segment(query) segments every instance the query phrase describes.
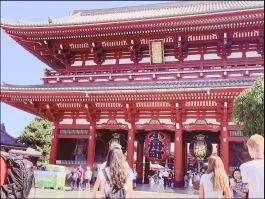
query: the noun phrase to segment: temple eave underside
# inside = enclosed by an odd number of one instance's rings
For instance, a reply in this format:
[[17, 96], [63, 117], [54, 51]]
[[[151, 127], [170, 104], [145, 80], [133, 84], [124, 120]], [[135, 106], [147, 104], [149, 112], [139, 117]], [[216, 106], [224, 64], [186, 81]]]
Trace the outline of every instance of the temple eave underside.
[[133, 114], [136, 122], [142, 119], [169, 119], [170, 123], [175, 122], [179, 119], [176, 114], [176, 103], [180, 108], [181, 112], [179, 116], [184, 123], [187, 119], [202, 118], [215, 119], [219, 122], [222, 116], [222, 109], [224, 102], [228, 103], [229, 109], [229, 118], [231, 115], [234, 98], [240, 94], [247, 86], [236, 87], [218, 88], [194, 88], [171, 91], [163, 88], [163, 91], [141, 92], [141, 89], [124, 93], [120, 93], [116, 91], [111, 91], [99, 93], [94, 93], [90, 91], [54, 91], [50, 90], [40, 91], [24, 91], [20, 88], [14, 91], [5, 87], [1, 94], [1, 100], [6, 103], [31, 113], [47, 119], [51, 121], [72, 118], [86, 119], [89, 123], [92, 118], [98, 121], [102, 119], [124, 119], [128, 121], [128, 115]]

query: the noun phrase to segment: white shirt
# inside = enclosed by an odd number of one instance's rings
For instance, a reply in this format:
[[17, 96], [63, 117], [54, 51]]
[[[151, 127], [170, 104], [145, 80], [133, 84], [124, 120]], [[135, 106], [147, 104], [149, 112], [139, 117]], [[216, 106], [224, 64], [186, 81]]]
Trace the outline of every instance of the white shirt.
[[136, 180], [137, 179], [137, 175], [138, 175], [136, 171], [134, 172], [133, 173], [133, 180]]
[[169, 176], [169, 173], [166, 171], [164, 171], [162, 175], [162, 176], [167, 177]]
[[200, 181], [200, 177], [197, 173], [197, 175], [195, 175], [193, 181], [194, 179], [194, 182]]
[[257, 159], [245, 163], [240, 166], [240, 167], [242, 178], [243, 183], [248, 183], [249, 191], [249, 198], [264, 198], [264, 159]]
[[[204, 191], [204, 198], [223, 198], [223, 191], [214, 191], [213, 189], [213, 185], [211, 181], [211, 178], [213, 175], [212, 171], [210, 174], [206, 173], [201, 176], [200, 184], [203, 185]], [[230, 186], [228, 185], [229, 183], [227, 178], [227, 180], [227, 186]]]

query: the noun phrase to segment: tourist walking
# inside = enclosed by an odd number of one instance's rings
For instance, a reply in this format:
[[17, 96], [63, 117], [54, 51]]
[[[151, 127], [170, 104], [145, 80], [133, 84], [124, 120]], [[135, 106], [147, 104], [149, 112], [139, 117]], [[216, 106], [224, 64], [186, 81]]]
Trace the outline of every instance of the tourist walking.
[[71, 172], [71, 181], [70, 185], [73, 191], [74, 190], [75, 190], [77, 186], [77, 182], [78, 174], [77, 168], [75, 169]]
[[202, 175], [200, 182], [199, 194], [199, 198], [231, 198], [231, 194], [229, 186], [229, 182], [227, 176], [223, 163], [220, 157], [216, 156], [210, 156], [208, 159], [208, 167], [206, 173]]
[[77, 169], [77, 175], [78, 173], [77, 180], [77, 184], [79, 192], [81, 190], [82, 190], [83, 179], [84, 175], [84, 170], [80, 164], [79, 167]]
[[86, 187], [87, 190], [90, 191], [90, 182], [92, 178], [92, 172], [89, 166], [87, 166], [87, 170], [85, 171], [84, 180]]
[[264, 198], [264, 137], [260, 135], [256, 134], [253, 134], [248, 140], [246, 144], [248, 149], [248, 150], [250, 157], [254, 160], [245, 163], [240, 166], [241, 173], [243, 182], [248, 184], [249, 191], [248, 198]]
[[162, 175], [159, 169], [156, 174], [157, 178], [157, 184], [161, 184], [160, 183], [162, 180]]
[[193, 188], [198, 191], [199, 190], [200, 182], [200, 177], [199, 173], [196, 172], [194, 175], [193, 180]]
[[135, 168], [133, 171], [133, 187], [135, 190], [136, 186], [136, 182], [138, 174]]
[[184, 177], [184, 186], [186, 189], [189, 185], [189, 173], [186, 173]]
[[128, 165], [125, 159], [121, 149], [117, 148], [112, 148], [108, 153], [106, 166], [100, 170], [99, 169], [98, 177], [100, 180], [100, 191], [104, 196], [104, 198], [132, 198], [132, 190], [133, 188], [132, 183], [133, 175], [129, 170]]
[[164, 184], [164, 189], [166, 189], [168, 182], [169, 173], [168, 172], [166, 168], [164, 168], [164, 172], [163, 170], [162, 176]]
[[[98, 194], [96, 194], [99, 189], [101, 185], [100, 180], [101, 179], [97, 178], [94, 184], [93, 190], [92, 193], [92, 198], [96, 198], [96, 195]], [[112, 149], [116, 149], [114, 148], [122, 150], [122, 148], [120, 144], [114, 142], [114, 144], [113, 142], [109, 148], [109, 152]], [[98, 172], [102, 171], [102, 169], [106, 167], [107, 161], [106, 161], [100, 165], [98, 169], [100, 171]], [[131, 174], [132, 176], [133, 174], [133, 173], [129, 166], [127, 161], [125, 161], [126, 163], [126, 165], [128, 169]], [[124, 159], [126, 158], [124, 154]]]
[[170, 171], [168, 177], [168, 185], [171, 189], [172, 186], [173, 178], [173, 173], [174, 172]]
[[98, 172], [98, 168], [99, 167], [95, 166], [92, 172], [92, 178], [94, 183], [96, 183]]
[[157, 184], [158, 184], [158, 172], [156, 169], [153, 173], [152, 171], [152, 178], [154, 179], [154, 183]]
[[241, 175], [240, 169], [235, 169], [232, 174], [232, 178], [230, 178], [230, 186], [232, 197], [233, 198], [246, 198], [248, 192], [248, 188], [246, 183], [243, 183]]

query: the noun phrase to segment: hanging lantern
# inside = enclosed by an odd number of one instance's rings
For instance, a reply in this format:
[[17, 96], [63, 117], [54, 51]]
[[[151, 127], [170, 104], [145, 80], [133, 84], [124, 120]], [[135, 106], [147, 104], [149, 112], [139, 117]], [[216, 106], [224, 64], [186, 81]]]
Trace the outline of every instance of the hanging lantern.
[[114, 133], [112, 136], [111, 140], [109, 142], [109, 149], [111, 145], [111, 144], [116, 143], [120, 144], [120, 135], [118, 133]]
[[206, 158], [210, 156], [212, 153], [212, 149], [213, 151], [212, 145], [210, 141], [206, 140], [204, 135], [198, 134], [200, 135], [195, 136], [196, 139], [191, 142], [189, 146], [189, 149], [192, 156], [196, 158], [197, 161], [202, 161]]
[[170, 136], [166, 133], [159, 131], [155, 131], [151, 132], [146, 135], [145, 148], [146, 148], [145, 153], [145, 157], [152, 161], [165, 161], [168, 157], [170, 153]]

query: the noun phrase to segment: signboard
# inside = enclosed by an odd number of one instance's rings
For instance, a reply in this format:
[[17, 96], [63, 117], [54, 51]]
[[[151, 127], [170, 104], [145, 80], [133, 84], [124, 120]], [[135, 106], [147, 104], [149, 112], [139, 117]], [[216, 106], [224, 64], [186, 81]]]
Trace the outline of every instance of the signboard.
[[164, 60], [163, 61], [164, 57], [164, 51], [163, 40], [150, 40], [149, 47], [150, 50], [151, 64], [162, 64]]
[[145, 146], [146, 150], [145, 154], [146, 158], [147, 158], [152, 161], [164, 161], [168, 158], [170, 151], [170, 139], [169, 135], [161, 131], [155, 131], [148, 133], [146, 136], [146, 144]]
[[35, 182], [35, 186], [38, 187], [56, 188], [64, 188], [65, 184], [66, 176], [66, 172], [62, 172], [46, 171], [34, 171]]

